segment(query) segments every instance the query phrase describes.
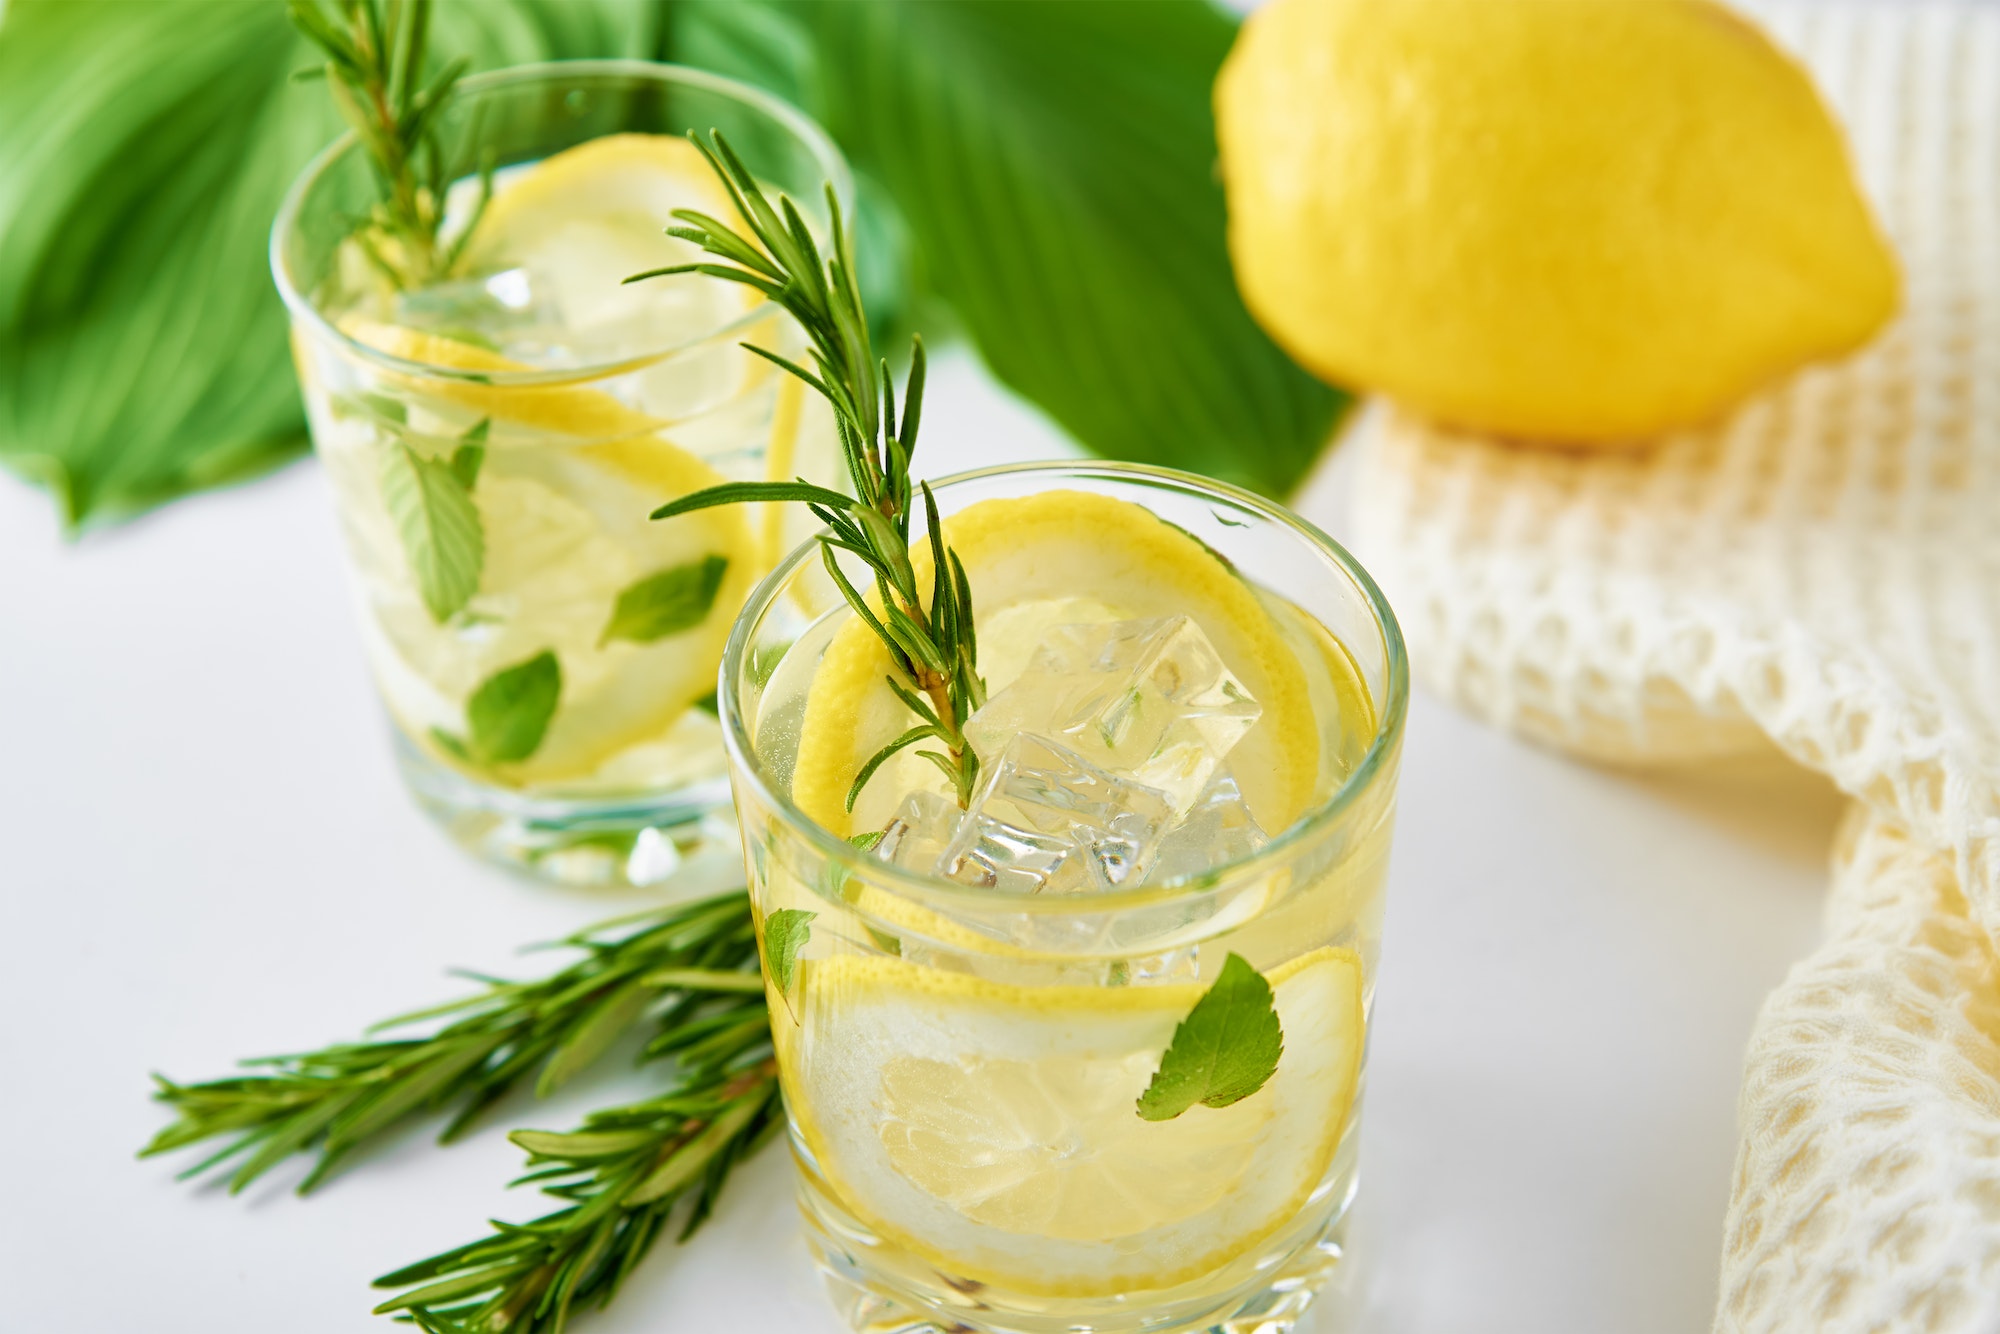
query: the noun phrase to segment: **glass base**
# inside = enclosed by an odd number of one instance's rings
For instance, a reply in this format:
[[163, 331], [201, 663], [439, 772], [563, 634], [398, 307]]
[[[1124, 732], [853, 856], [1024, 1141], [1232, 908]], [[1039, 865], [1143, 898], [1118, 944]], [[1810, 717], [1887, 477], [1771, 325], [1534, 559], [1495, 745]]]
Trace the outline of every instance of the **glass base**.
[[656, 885], [673, 876], [693, 853], [725, 848], [733, 855], [739, 841], [726, 776], [670, 792], [589, 799], [535, 798], [482, 785], [428, 757], [392, 727], [393, 748], [399, 770], [418, 803], [457, 843], [479, 858], [549, 883], [578, 887], [607, 888]]
[[1286, 1334], [1342, 1270], [1347, 1222], [1356, 1183], [1350, 1170], [1341, 1190], [1329, 1191], [1246, 1264], [1230, 1268], [1248, 1277], [1198, 1297], [1181, 1292], [1138, 1297], [1126, 1310], [1081, 1312], [1057, 1302], [1040, 1311], [1002, 1310], [982, 1298], [980, 1284], [943, 1279], [929, 1301], [911, 1283], [899, 1282], [885, 1272], [882, 1241], [853, 1223], [844, 1210], [814, 1190], [809, 1171], [802, 1180], [800, 1202], [806, 1218], [806, 1239], [839, 1315], [856, 1334]]

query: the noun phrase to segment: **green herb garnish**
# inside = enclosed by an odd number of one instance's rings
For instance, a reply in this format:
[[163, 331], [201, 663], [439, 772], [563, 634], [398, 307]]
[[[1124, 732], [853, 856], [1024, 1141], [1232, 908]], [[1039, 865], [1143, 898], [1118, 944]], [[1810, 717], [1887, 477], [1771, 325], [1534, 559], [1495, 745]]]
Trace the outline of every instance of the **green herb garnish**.
[[810, 938], [810, 923], [818, 916], [815, 912], [799, 909], [777, 909], [764, 918], [764, 940], [765, 960], [773, 982], [781, 994], [789, 993], [795, 972], [798, 953]]
[[485, 557], [484, 528], [471, 494], [483, 463], [488, 422], [483, 421], [463, 436], [447, 458], [426, 457], [402, 440], [391, 440], [381, 458], [381, 482], [384, 500], [423, 601], [433, 620], [442, 625], [463, 609], [477, 591]]
[[482, 765], [518, 762], [532, 756], [543, 740], [558, 703], [562, 685], [561, 667], [553, 651], [545, 650], [522, 662], [498, 671], [486, 679], [468, 699], [466, 710], [469, 736], [462, 739], [433, 728], [433, 738], [463, 760]]
[[562, 1334], [573, 1311], [588, 1305], [605, 1306], [669, 1225], [680, 1202], [691, 1200], [678, 1236], [683, 1241], [706, 1220], [732, 1169], [782, 1130], [784, 1118], [760, 982], [757, 994], [742, 993], [705, 1018], [666, 1025], [647, 1053], [673, 1057], [675, 1073], [663, 1093], [641, 1102], [591, 1114], [574, 1133], [517, 1131], [510, 1138], [529, 1153], [528, 1172], [514, 1184], [536, 1182], [565, 1206], [526, 1224], [493, 1223], [493, 1234], [377, 1279], [377, 1288], [414, 1288], [376, 1307], [377, 1313], [404, 1313], [431, 1334]]
[[[935, 502], [927, 485], [919, 483], [934, 564], [926, 604], [909, 551], [915, 497], [910, 470], [920, 422], [925, 365], [922, 341], [916, 338], [899, 419], [893, 376], [872, 351], [842, 209], [830, 185], [826, 188], [831, 253], [825, 257], [793, 202], [781, 194], [775, 206], [721, 135], [712, 131], [709, 143], [690, 135], [729, 192], [752, 237], [694, 210], [676, 210], [669, 233], [728, 263], [696, 262], [641, 273], [625, 281], [692, 273], [743, 283], [792, 314], [808, 337], [813, 370], [746, 341], [744, 348], [773, 362], [819, 392], [832, 407], [854, 496], [805, 482], [741, 482], [715, 486], [675, 500], [652, 514], [660, 520], [712, 506], [755, 501], [803, 501], [830, 531], [819, 538], [825, 567], [851, 608], [887, 646], [896, 670], [888, 685], [921, 721], [885, 746], [862, 767], [845, 799], [850, 810], [867, 780], [887, 757], [922, 740], [935, 740], [944, 749], [918, 751], [949, 777], [961, 806], [968, 805], [980, 762], [961, 731], [964, 720], [983, 702], [985, 690], [977, 674], [972, 598], [962, 563], [942, 542]], [[875, 578], [873, 607], [839, 566], [837, 551], [859, 558]]]
[[317, 1154], [317, 1161], [298, 1189], [308, 1193], [350, 1154], [414, 1118], [452, 1112], [439, 1138], [448, 1144], [523, 1080], [534, 1077], [538, 1092], [546, 1094], [605, 1053], [613, 1039], [639, 1022], [651, 1019], [660, 1031], [641, 1059], [673, 1056], [722, 1032], [766, 1028], [765, 1008], [754, 968], [756, 954], [747, 896], [733, 893], [592, 928], [559, 943], [586, 956], [538, 981], [512, 982], [469, 974], [483, 989], [458, 1001], [388, 1019], [369, 1033], [447, 1019], [451, 1022], [429, 1036], [341, 1043], [314, 1052], [244, 1061], [250, 1073], [192, 1085], [157, 1077], [155, 1096], [177, 1115], [141, 1152], [149, 1157], [221, 1137], [224, 1147], [183, 1174], [188, 1179], [235, 1161], [228, 1178], [231, 1192], [239, 1191], [294, 1154]]
[[1232, 951], [1217, 978], [1179, 1024], [1157, 1070], [1137, 1104], [1138, 1116], [1149, 1121], [1171, 1120], [1198, 1103], [1213, 1108], [1224, 1108], [1257, 1092], [1275, 1072], [1282, 1050], [1282, 1032], [1267, 979]]
[[324, 77], [337, 109], [368, 152], [381, 196], [354, 239], [378, 270], [401, 290], [420, 287], [449, 272], [492, 195], [491, 161], [483, 168], [481, 195], [456, 244], [440, 245], [448, 180], [448, 160], [437, 138], [437, 120], [470, 62], [455, 59], [425, 82], [432, 0], [289, 0], [288, 13], [295, 27], [326, 53], [326, 64], [298, 72], [300, 77]]
[[712, 553], [698, 560], [663, 570], [634, 582], [619, 594], [611, 617], [600, 637], [599, 648], [618, 638], [643, 645], [690, 629], [702, 623], [712, 608], [728, 566], [728, 558]]

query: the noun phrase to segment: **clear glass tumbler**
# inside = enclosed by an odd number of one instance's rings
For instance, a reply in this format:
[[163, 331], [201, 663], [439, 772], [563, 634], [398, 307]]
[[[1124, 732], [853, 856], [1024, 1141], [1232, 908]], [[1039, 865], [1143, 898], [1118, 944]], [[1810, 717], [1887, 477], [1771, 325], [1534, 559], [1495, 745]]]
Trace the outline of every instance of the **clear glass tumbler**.
[[[749, 598], [725, 653], [720, 703], [752, 896], [764, 928], [765, 974], [809, 1240], [843, 1314], [857, 1330], [1038, 1334], [1078, 1331], [1279, 1331], [1289, 1326], [1336, 1267], [1354, 1184], [1362, 1063], [1377, 966], [1407, 682], [1400, 632], [1376, 585], [1343, 549], [1298, 517], [1250, 493], [1189, 475], [1113, 463], [1057, 463], [962, 474], [935, 487], [947, 524], [973, 506], [1069, 492], [1130, 502], [1181, 531], [1165, 541], [1218, 558], [1184, 590], [1168, 574], [1147, 583], [1148, 615], [1171, 615], [1178, 601], [1255, 594], [1304, 682], [1287, 704], [1266, 698], [1259, 726], [1290, 729], [1284, 746], [1318, 765], [1302, 814], [1243, 856], [1210, 846], [1216, 865], [1129, 887], [1015, 893], [892, 865], [867, 820], [837, 831], [805, 815], [809, 714], [836, 636], [852, 614], [815, 579], [822, 557], [811, 544], [792, 553]], [[1178, 1027], [1235, 957], [1263, 976], [1282, 1029], [1283, 1051], [1267, 1083], [1242, 1100], [1148, 1121], [1135, 1110]], [[1103, 533], [1050, 537], [1013, 511], [1003, 538], [969, 569], [975, 606], [997, 616], [1009, 598], [1101, 597], [1076, 558], [1041, 559], [1037, 541], [1059, 554], [1112, 543]], [[981, 666], [1005, 676], [1033, 646], [981, 640]], [[1101, 513], [1101, 501], [1063, 498], [1069, 513]]]
[[803, 476], [835, 486], [842, 475], [830, 417], [819, 400], [741, 343], [801, 357], [804, 338], [790, 317], [742, 286], [692, 274], [623, 287], [624, 276], [690, 259], [694, 248], [662, 234], [672, 208], [731, 209], [685, 132], [719, 129], [758, 177], [823, 225], [827, 183], [851, 210], [851, 176], [828, 136], [799, 112], [759, 91], [700, 71], [634, 61], [579, 61], [518, 68], [466, 79], [438, 125], [449, 190], [443, 241], [463, 248], [440, 279], [399, 283], [365, 223], [378, 192], [371, 163], [351, 133], [316, 158], [292, 189], [272, 233], [272, 270], [292, 314], [294, 352], [315, 447], [330, 480], [349, 555], [367, 656], [392, 723], [396, 760], [418, 800], [469, 849], [548, 879], [580, 883], [652, 882], [669, 875], [692, 844], [728, 829], [728, 791], [713, 692], [728, 628], [749, 589], [810, 526], [792, 506], [717, 511], [701, 525], [649, 523], [658, 504], [715, 481]]

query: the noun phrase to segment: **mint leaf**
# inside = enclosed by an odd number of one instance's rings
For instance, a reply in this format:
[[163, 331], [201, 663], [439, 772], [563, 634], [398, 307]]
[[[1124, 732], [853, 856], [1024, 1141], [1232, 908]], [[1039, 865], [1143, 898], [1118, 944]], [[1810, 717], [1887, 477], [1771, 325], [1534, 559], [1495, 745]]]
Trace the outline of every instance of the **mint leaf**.
[[1273, 1006], [1273, 993], [1266, 979], [1233, 951], [1213, 984], [1179, 1024], [1151, 1082], [1136, 1104], [1139, 1117], [1151, 1121], [1171, 1120], [1197, 1103], [1214, 1108], [1226, 1107], [1257, 1092], [1275, 1072], [1282, 1050], [1282, 1030]]
[[599, 647], [617, 638], [644, 644], [693, 628], [709, 615], [729, 562], [724, 556], [709, 554], [700, 560], [663, 570], [634, 582], [619, 594], [611, 617], [600, 637]]
[[490, 431], [491, 418], [484, 418], [461, 436], [459, 445], [449, 460], [450, 471], [468, 494], [474, 489], [485, 455], [485, 442]]
[[477, 445], [462, 446], [449, 463], [418, 455], [407, 443], [392, 443], [384, 454], [381, 471], [383, 495], [423, 601], [435, 621], [441, 624], [462, 609], [477, 590], [485, 553], [483, 528], [462, 476], [476, 476], [478, 461], [462, 462], [468, 448], [483, 456], [483, 448]]
[[469, 737], [463, 747], [476, 762], [488, 764], [521, 761], [531, 756], [539, 748], [558, 703], [563, 678], [555, 653], [545, 650], [530, 659], [492, 674], [470, 697], [466, 709]]
[[[856, 902], [861, 887], [852, 875], [836, 864], [829, 862], [822, 873], [822, 893], [829, 898], [837, 898], [849, 904]], [[867, 933], [878, 947], [888, 954], [897, 955], [901, 954], [900, 939], [871, 925], [866, 925]], [[885, 836], [883, 831], [875, 830], [849, 835], [846, 841], [862, 852], [872, 852]]]
[[778, 909], [764, 918], [764, 941], [766, 961], [773, 981], [781, 995], [789, 992], [795, 972], [798, 953], [810, 938], [810, 922], [816, 918], [816, 913], [800, 909]]

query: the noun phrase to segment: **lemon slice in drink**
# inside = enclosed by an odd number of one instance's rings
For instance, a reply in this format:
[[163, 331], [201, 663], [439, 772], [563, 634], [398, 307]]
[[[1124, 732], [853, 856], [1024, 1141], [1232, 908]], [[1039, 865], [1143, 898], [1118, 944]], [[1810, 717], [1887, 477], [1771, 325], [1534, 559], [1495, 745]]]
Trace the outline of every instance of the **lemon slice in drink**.
[[679, 208], [699, 211], [741, 232], [745, 229], [732, 200], [700, 152], [684, 138], [619, 133], [582, 143], [505, 178], [469, 237], [461, 268], [468, 275], [505, 275], [553, 319], [547, 347], [525, 357], [540, 364], [607, 364], [673, 349], [680, 351], [637, 372], [628, 387], [634, 402], [653, 414], [676, 421], [713, 412], [777, 372], [736, 345], [741, 340], [770, 344], [779, 334], [776, 317], [744, 320], [761, 302], [754, 289], [726, 280], [687, 274], [626, 285], [629, 276], [705, 258], [697, 245], [665, 234]]
[[[1193, 537], [1131, 502], [1087, 492], [1058, 490], [976, 503], [943, 523], [945, 538], [966, 566], [979, 634], [980, 668], [991, 692], [1005, 688], [1026, 666], [1043, 630], [1062, 624], [1188, 615], [1205, 633], [1219, 655], [1262, 708], [1261, 717], [1231, 752], [1230, 763], [1257, 823], [1273, 833], [1290, 825], [1310, 805], [1318, 777], [1320, 741], [1305, 672], [1256, 593], [1220, 557]], [[793, 781], [793, 798], [804, 813], [838, 834], [882, 828], [904, 795], [918, 789], [942, 790], [942, 775], [909, 749], [879, 768], [848, 813], [847, 791], [868, 757], [916, 721], [886, 685], [891, 660], [881, 641], [857, 618], [834, 635], [809, 689]], [[931, 563], [927, 541], [912, 550], [920, 587], [929, 588]]]
[[707, 332], [756, 305], [756, 293], [742, 284], [712, 280], [658, 281], [626, 286], [624, 280], [634, 274], [701, 258], [698, 246], [663, 234], [679, 208], [702, 212], [741, 232], [746, 230], [735, 205], [701, 153], [687, 140], [673, 136], [626, 133], [596, 138], [546, 158], [499, 189], [469, 237], [460, 268], [472, 274], [520, 266], [561, 305], [565, 324], [574, 329], [623, 325], [661, 330]]
[[[478, 379], [391, 373], [385, 376], [394, 386], [419, 398], [433, 398], [472, 414], [583, 440], [617, 440], [658, 430], [664, 423], [597, 389], [574, 385], [504, 385], [485, 383]], [[522, 373], [538, 369], [473, 344], [447, 336], [376, 321], [359, 315], [347, 315], [337, 322], [341, 332], [363, 345], [393, 357], [425, 365], [476, 373]]]
[[955, 1275], [1042, 1296], [1094, 1296], [1168, 1287], [1200, 1277], [1251, 1249], [1296, 1216], [1327, 1171], [1354, 1096], [1363, 1038], [1361, 970], [1352, 951], [1322, 947], [1268, 974], [1285, 1041], [1277, 1071], [1259, 1092], [1225, 1109], [1197, 1106], [1168, 1122], [1145, 1122], [1135, 1108], [1178, 1024], [1202, 993], [1201, 985], [1018, 987], [877, 957], [839, 956], [800, 964], [798, 1026], [781, 1017], [774, 1027], [791, 1110], [816, 1163], [847, 1206], [879, 1233]]

